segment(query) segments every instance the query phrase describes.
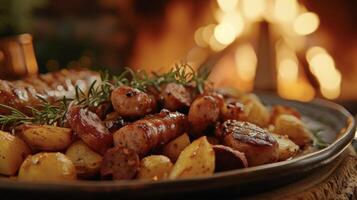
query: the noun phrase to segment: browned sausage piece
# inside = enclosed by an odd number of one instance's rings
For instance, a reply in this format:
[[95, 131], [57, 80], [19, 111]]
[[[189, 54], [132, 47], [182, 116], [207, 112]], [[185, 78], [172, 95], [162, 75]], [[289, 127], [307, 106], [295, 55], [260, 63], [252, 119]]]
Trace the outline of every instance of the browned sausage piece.
[[90, 111], [86, 108], [82, 108], [78, 106], [71, 106], [68, 111], [66, 118], [69, 124], [72, 129], [90, 148], [99, 153], [103, 154], [111, 147], [113, 143], [113, 139], [112, 135], [105, 126], [103, 122], [99, 118], [96, 114]]
[[223, 100], [220, 96], [216, 95], [208, 94], [204, 94], [199, 96], [193, 101], [193, 102], [190, 107], [188, 115], [188, 120], [190, 124], [191, 128], [190, 133], [192, 136], [197, 137], [204, 135], [206, 135], [205, 131], [206, 131], [210, 128], [214, 127], [216, 122], [218, 122], [220, 115], [220, 110], [222, 106], [223, 102]]
[[215, 163], [216, 163], [215, 167], [215, 171], [218, 172], [231, 170], [236, 169], [244, 168], [248, 167], [248, 162], [244, 154], [244, 153], [238, 151], [233, 149], [230, 147], [222, 145], [213, 145], [213, 148], [215, 152], [215, 159], [216, 157]]
[[110, 149], [105, 153], [103, 161], [100, 172], [103, 179], [125, 180], [132, 179], [133, 179], [138, 171], [140, 163], [140, 161], [138, 156], [136, 152], [130, 149], [123, 147], [115, 147]]
[[137, 89], [131, 87], [125, 86], [121, 86], [119, 87], [114, 89], [111, 94], [111, 100], [115, 111], [119, 113], [122, 117], [126, 117], [135, 118], [144, 116], [153, 112], [156, 110], [156, 102], [154, 98], [148, 94]]
[[160, 94], [160, 98], [162, 102], [163, 107], [171, 111], [175, 111], [182, 110], [189, 107], [192, 101], [192, 98], [191, 91], [184, 86], [180, 84], [174, 83], [170, 83], [163, 86]]
[[188, 124], [187, 119], [185, 115], [178, 112], [171, 112], [164, 110], [158, 114], [134, 122], [134, 123], [124, 126], [114, 133], [113, 137], [115, 146], [123, 146], [132, 149], [137, 152], [140, 156], [145, 156], [148, 152], [165, 144], [177, 137], [187, 130]]
[[278, 149], [278, 143], [271, 134], [267, 131], [253, 124], [246, 122], [242, 122], [235, 120], [227, 120], [218, 127], [216, 131], [216, 135], [222, 140], [223, 144], [233, 148], [234, 149], [244, 153], [247, 159], [250, 166], [254, 166], [273, 162], [277, 161], [278, 157], [277, 151]]
[[237, 101], [233, 101], [225, 100], [224, 104], [221, 109], [221, 119], [222, 121], [231, 120], [229, 119], [234, 120], [245, 121], [247, 116], [246, 115], [244, 111], [244, 105], [240, 103]]

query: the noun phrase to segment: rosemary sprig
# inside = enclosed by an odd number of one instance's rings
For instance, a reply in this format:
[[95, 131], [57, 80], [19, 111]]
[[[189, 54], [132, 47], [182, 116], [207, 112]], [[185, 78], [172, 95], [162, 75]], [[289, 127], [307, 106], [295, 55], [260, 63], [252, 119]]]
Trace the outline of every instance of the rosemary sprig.
[[112, 76], [107, 72], [101, 74], [101, 81], [94, 81], [90, 86], [86, 92], [81, 90], [77, 85], [75, 88], [75, 98], [71, 99], [64, 97], [59, 101], [54, 103], [49, 102], [40, 96], [37, 97], [43, 102], [40, 107], [27, 107], [31, 111], [31, 115], [26, 114], [12, 107], [6, 105], [0, 104], [1, 107], [10, 111], [10, 115], [0, 115], [0, 124], [3, 127], [16, 127], [17, 125], [29, 123], [32, 124], [63, 125], [67, 111], [69, 103], [73, 102], [75, 104], [89, 107], [93, 106], [97, 106], [104, 102], [110, 101], [110, 96], [113, 89], [120, 86], [125, 85], [136, 88], [142, 91], [146, 91], [150, 87], [156, 87], [159, 91], [162, 84], [173, 83], [181, 84], [187, 86], [194, 86], [201, 94], [203, 91], [205, 86], [205, 82], [208, 75], [198, 75], [192, 67], [187, 64], [176, 65], [176, 66], [166, 73], [149, 75], [144, 71], [134, 71], [130, 69], [126, 69], [124, 72], [117, 76]]

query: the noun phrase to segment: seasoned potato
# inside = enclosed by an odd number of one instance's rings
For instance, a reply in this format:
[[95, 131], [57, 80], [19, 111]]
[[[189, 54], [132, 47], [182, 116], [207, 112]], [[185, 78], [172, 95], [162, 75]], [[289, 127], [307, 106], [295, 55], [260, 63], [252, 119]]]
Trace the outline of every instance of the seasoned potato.
[[173, 165], [169, 158], [165, 156], [161, 155], [151, 155], [153, 156], [148, 156], [142, 159], [140, 163], [140, 169], [137, 176], [138, 179], [149, 179], [156, 180], [167, 179], [170, 172], [173, 166]]
[[194, 141], [182, 151], [169, 176], [170, 179], [175, 179], [180, 178], [200, 176], [213, 174], [215, 167], [215, 153], [213, 149], [211, 143], [210, 145], [205, 136], [204, 136]]
[[22, 164], [19, 171], [18, 178], [19, 180], [42, 181], [47, 181], [68, 180], [76, 180], [76, 172], [75, 167], [72, 162], [68, 157], [61, 153], [49, 153], [43, 152], [30, 156], [28, 156]]
[[30, 154], [31, 154], [30, 148], [22, 140], [15, 136], [3, 131], [0, 131], [0, 174], [7, 175], [15, 175], [24, 159]]
[[67, 150], [66, 152], [66, 156], [72, 161], [76, 169], [77, 173], [78, 176], [83, 177], [89, 177], [99, 173], [101, 164], [103, 160], [103, 157], [99, 154], [90, 149], [83, 141], [79, 140], [71, 145]]
[[293, 142], [301, 147], [306, 145], [312, 142], [312, 138], [313, 138], [311, 133], [306, 127], [301, 120], [296, 117], [292, 115], [288, 115], [284, 114], [278, 116], [275, 121], [275, 127], [274, 131], [276, 134], [283, 135], [287, 135]]
[[274, 124], [276, 119], [279, 115], [286, 114], [293, 115], [298, 118], [301, 119], [301, 115], [299, 111], [294, 108], [288, 106], [278, 105], [274, 105], [271, 110], [270, 121], [271, 124]]
[[275, 139], [278, 143], [279, 146], [278, 151], [278, 161], [283, 161], [288, 159], [294, 156], [298, 153], [299, 149], [299, 146], [298, 146], [288, 138], [288, 136], [279, 135], [275, 134], [272, 134]]
[[31, 148], [35, 150], [48, 151], [60, 151], [66, 149], [72, 142], [72, 133], [71, 129], [65, 128], [46, 125], [23, 125], [20, 130], [18, 134], [20, 138], [24, 140]]
[[244, 110], [246, 114], [246, 121], [257, 125], [261, 127], [267, 127], [270, 118], [270, 114], [268, 110], [261, 102], [258, 97], [252, 94], [248, 95], [245, 95], [239, 100], [245, 105]]
[[173, 162], [175, 162], [184, 148], [188, 146], [190, 144], [190, 140], [187, 134], [186, 133], [182, 135], [173, 140], [164, 146], [162, 153], [169, 158]]

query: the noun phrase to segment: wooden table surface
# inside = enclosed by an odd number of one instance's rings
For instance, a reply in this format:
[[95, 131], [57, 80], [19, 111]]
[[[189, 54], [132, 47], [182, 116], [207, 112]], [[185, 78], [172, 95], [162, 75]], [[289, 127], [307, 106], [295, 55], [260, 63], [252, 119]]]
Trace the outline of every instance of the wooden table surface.
[[342, 199], [357, 199], [357, 156], [355, 150], [351, 145], [343, 154], [330, 164], [319, 169], [310, 175], [296, 182], [274, 190], [250, 197], [244, 198], [246, 200], [258, 200], [262, 199], [273, 200], [281, 199], [288, 200], [309, 200]]

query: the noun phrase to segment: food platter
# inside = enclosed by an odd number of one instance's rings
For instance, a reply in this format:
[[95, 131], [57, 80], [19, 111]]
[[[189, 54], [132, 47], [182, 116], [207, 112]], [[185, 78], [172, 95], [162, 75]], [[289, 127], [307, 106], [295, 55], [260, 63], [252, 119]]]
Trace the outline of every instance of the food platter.
[[320, 130], [321, 138], [330, 145], [320, 150], [290, 160], [253, 167], [217, 173], [210, 176], [187, 178], [175, 180], [149, 181], [140, 180], [120, 181], [99, 181], [43, 182], [42, 183], [26, 182], [5, 178], [0, 178], [0, 191], [4, 198], [20, 198], [29, 195], [34, 195], [38, 199], [47, 195], [58, 199], [85, 198], [111, 198], [116, 199], [144, 197], [148, 198], [161, 197], [169, 197], [172, 199], [172, 194], [179, 195], [189, 194], [192, 195], [198, 194], [213, 195], [241, 195], [273, 188], [301, 178], [330, 163], [336, 159], [348, 146], [354, 138], [355, 130], [355, 122], [349, 112], [342, 107], [334, 103], [318, 99], [307, 103], [285, 100], [273, 95], [261, 94], [260, 97], [265, 105], [274, 105], [279, 104], [293, 107], [300, 111], [304, 117], [315, 122], [326, 129]]

